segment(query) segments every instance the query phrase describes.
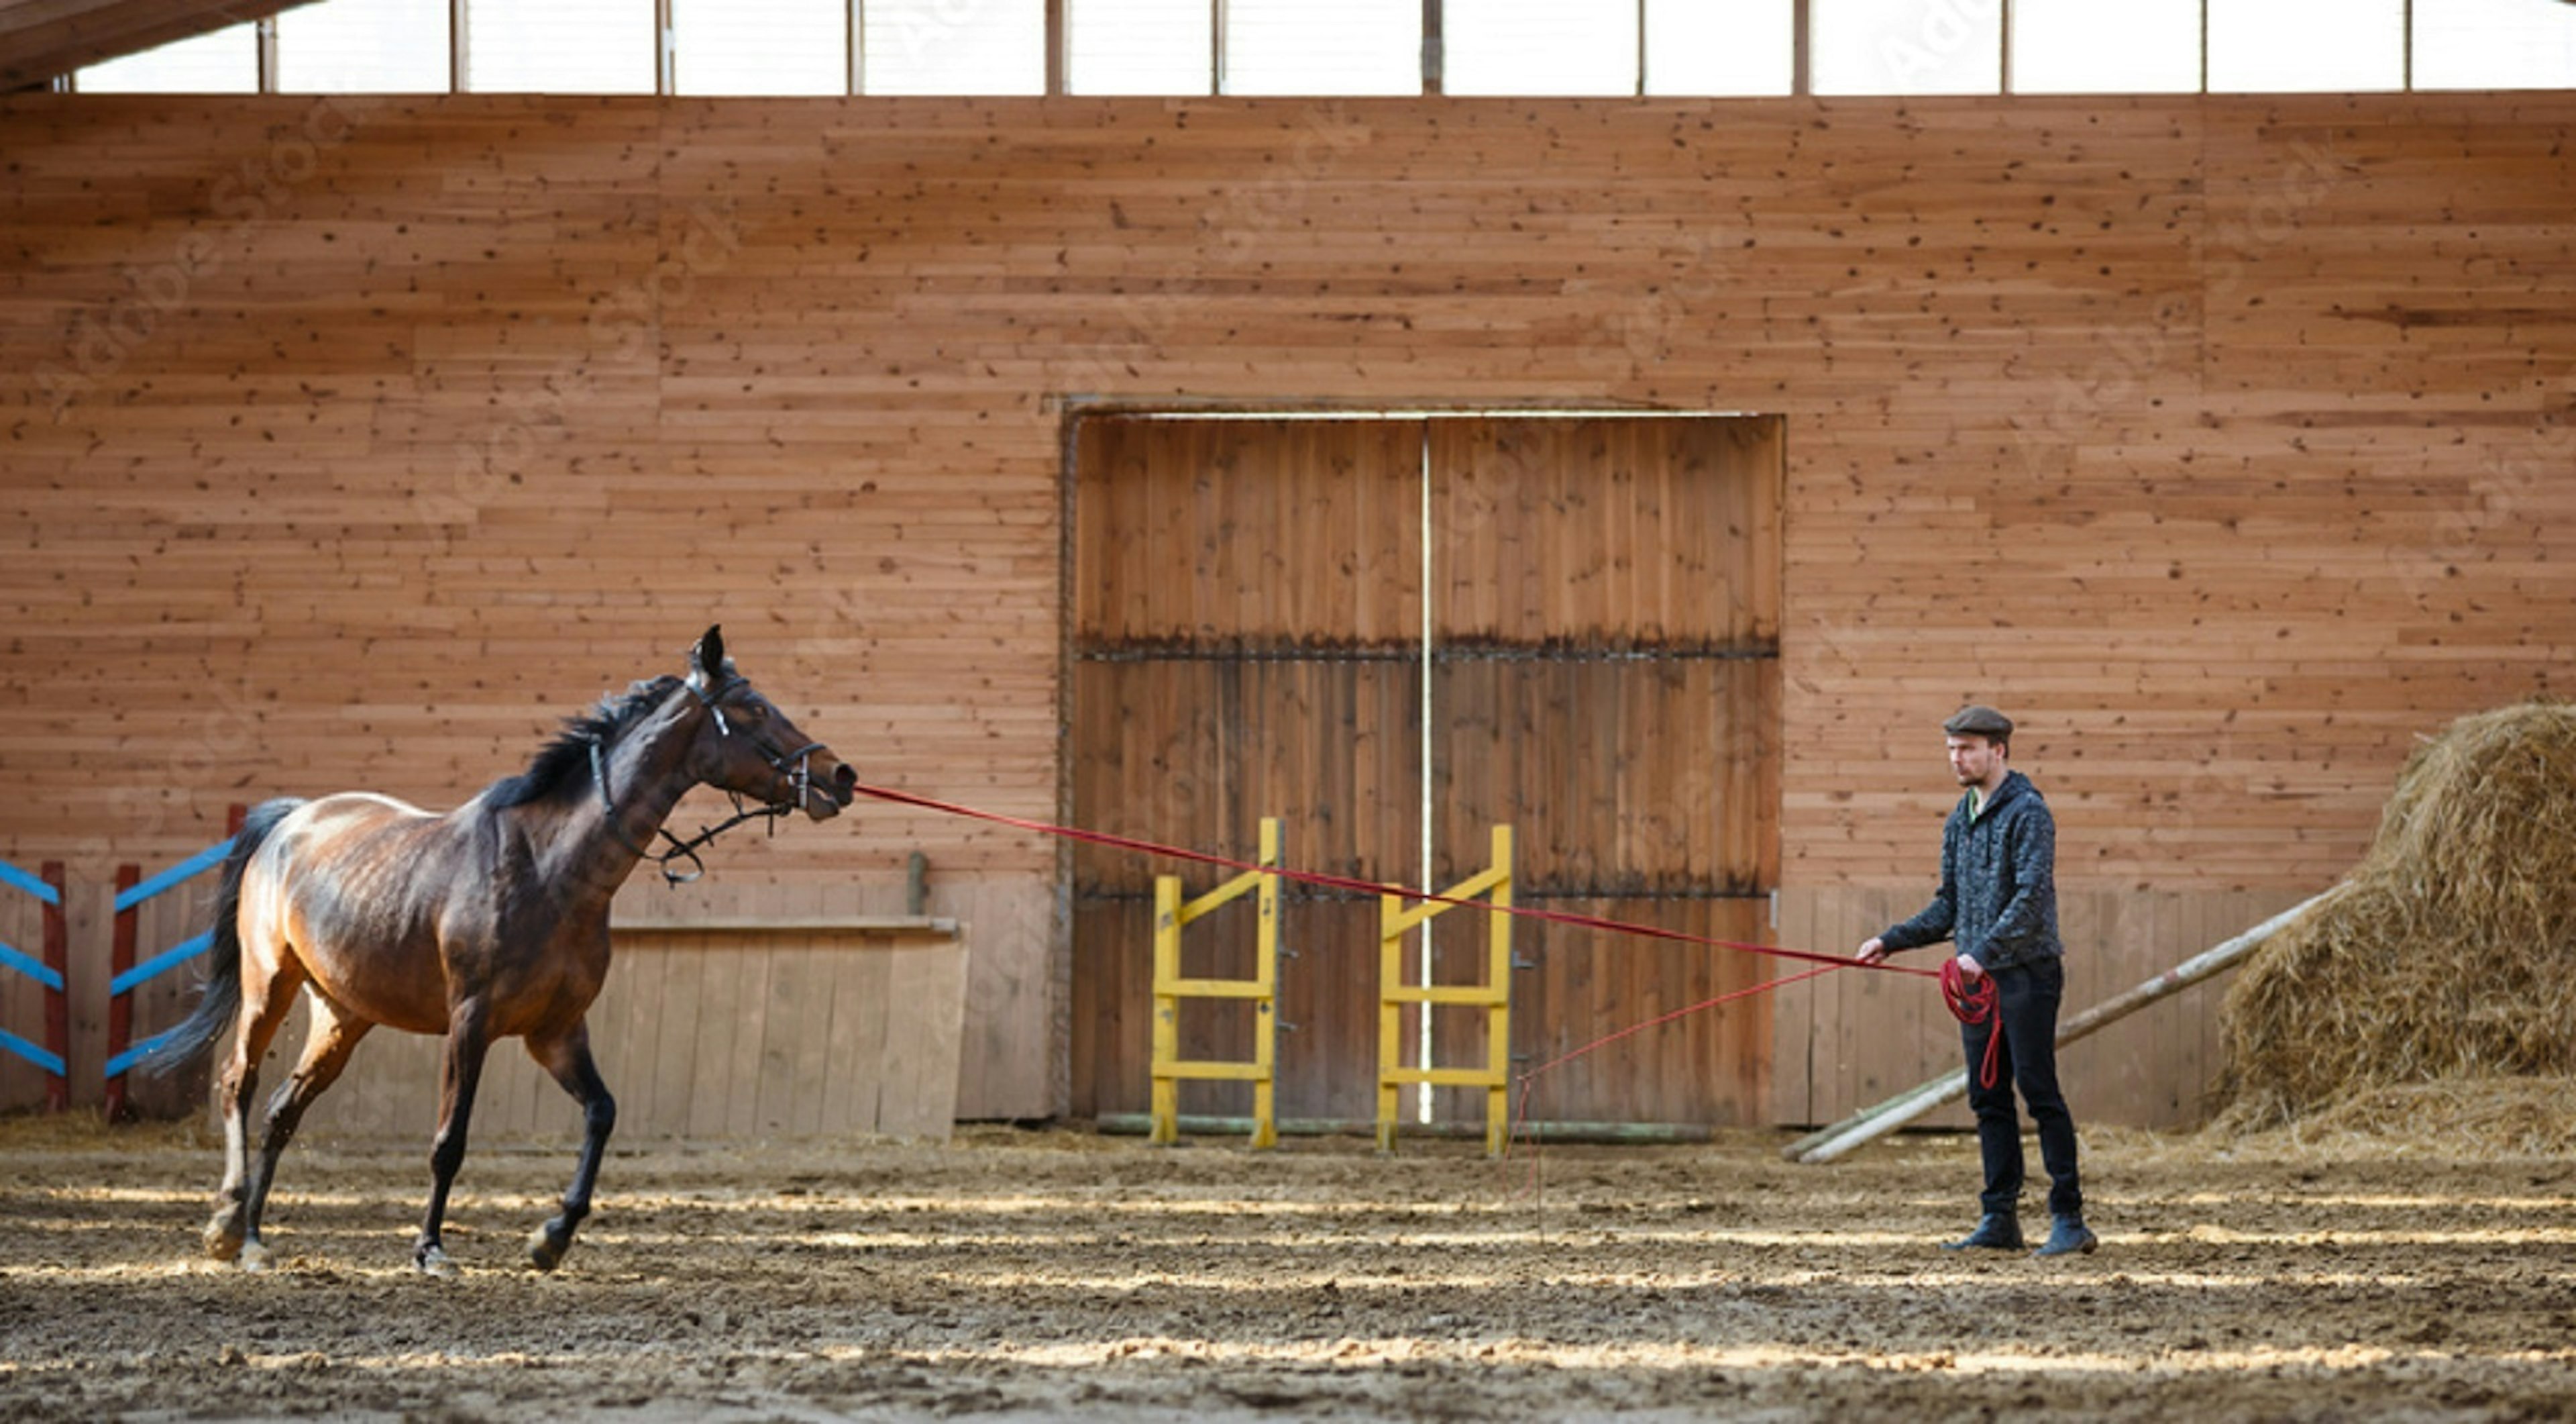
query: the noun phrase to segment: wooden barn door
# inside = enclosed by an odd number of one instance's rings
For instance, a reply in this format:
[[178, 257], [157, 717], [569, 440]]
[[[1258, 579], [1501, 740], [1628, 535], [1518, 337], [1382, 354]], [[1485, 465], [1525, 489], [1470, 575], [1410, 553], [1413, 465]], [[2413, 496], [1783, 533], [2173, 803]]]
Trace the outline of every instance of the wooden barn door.
[[[1451, 884], [1481, 867], [1492, 822], [1517, 826], [1519, 900], [1744, 941], [1766, 938], [1766, 894], [1776, 878], [1780, 433], [1773, 419], [1643, 418], [1220, 419], [1101, 416], [1078, 423], [1074, 468], [1070, 792], [1077, 825], [1248, 856], [1260, 816], [1282, 817], [1288, 864], [1374, 880], [1420, 884], [1428, 809], [1433, 877]], [[1296, 887], [1287, 894], [1278, 1107], [1282, 1116], [1364, 1120], [1373, 1113], [1376, 973], [1374, 901]], [[1142, 1111], [1148, 1087], [1151, 877], [1179, 869], [1194, 895], [1217, 875], [1080, 846], [1074, 850], [1073, 1104], [1080, 1113]], [[1526, 1065], [1765, 973], [1748, 957], [1520, 922], [1514, 1044]], [[1765, 1099], [1770, 1015], [1759, 1003], [1643, 1035], [1546, 1076], [1539, 1104], [1547, 1118], [1606, 1121], [1757, 1121]], [[1236, 1006], [1193, 1005], [1183, 1018], [1185, 1056], [1248, 1058], [1250, 1016]], [[1248, 975], [1251, 929], [1221, 916], [1192, 928], [1192, 973]], [[1443, 980], [1477, 977], [1483, 926], [1459, 914], [1433, 937]], [[1470, 1062], [1483, 1053], [1479, 1015], [1442, 1012], [1431, 1026], [1439, 1062]], [[1188, 1084], [1183, 1112], [1241, 1114], [1239, 1086]], [[1471, 1121], [1483, 1110], [1471, 1093], [1440, 1092], [1435, 1115]]]
[[[1454, 883], [1481, 863], [1487, 824], [1506, 820], [1518, 828], [1517, 902], [1739, 942], [1768, 942], [1769, 891], [1777, 882], [1780, 501], [1783, 464], [1776, 419], [1672, 418], [1444, 420], [1432, 427], [1434, 821], [1440, 883]], [[1514, 1052], [1525, 1072], [1615, 1031], [1776, 974], [1773, 962], [1744, 953], [1521, 921], [1514, 952], [1531, 965], [1514, 984]], [[1642, 1032], [1541, 1075], [1529, 1112], [1551, 1120], [1741, 1124], [1762, 1121], [1768, 1109], [1771, 1007], [1759, 999]], [[1471, 1014], [1434, 1026], [1438, 1058], [1455, 1062], [1482, 1049]], [[1441, 926], [1436, 953], [1466, 976], [1482, 938], [1475, 926]], [[1457, 1091], [1439, 1115], [1474, 1118], [1482, 1104]]]

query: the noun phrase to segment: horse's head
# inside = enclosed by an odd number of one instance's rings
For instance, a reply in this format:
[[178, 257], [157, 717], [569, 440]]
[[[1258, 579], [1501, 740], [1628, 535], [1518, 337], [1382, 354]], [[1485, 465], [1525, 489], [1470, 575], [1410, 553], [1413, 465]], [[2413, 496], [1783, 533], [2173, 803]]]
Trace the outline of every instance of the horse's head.
[[824, 744], [808, 736], [743, 678], [725, 654], [719, 626], [712, 627], [691, 650], [687, 686], [708, 711], [690, 753], [689, 769], [702, 783], [777, 805], [801, 808], [813, 821], [831, 818], [854, 799], [858, 775]]

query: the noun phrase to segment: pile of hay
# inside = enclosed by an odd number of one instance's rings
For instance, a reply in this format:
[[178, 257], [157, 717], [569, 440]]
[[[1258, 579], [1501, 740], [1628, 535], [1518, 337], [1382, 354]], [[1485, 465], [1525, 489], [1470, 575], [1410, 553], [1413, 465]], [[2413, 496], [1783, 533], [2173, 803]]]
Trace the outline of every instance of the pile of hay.
[[[2371, 849], [2332, 898], [2277, 934], [2240, 972], [2221, 1009], [2227, 1061], [2216, 1128], [2235, 1133], [2265, 1132], [2361, 1099], [2426, 1114], [2455, 1115], [2467, 1109], [2437, 1094], [2388, 1097], [2379, 1090], [2406, 1085], [2576, 1075], [2576, 705], [2539, 701], [2463, 718], [2415, 753], [2401, 773]], [[2534, 1140], [2568, 1140], [2569, 1126], [2529, 1127]], [[2560, 1106], [2576, 1122], [2576, 1102]]]
[[2316, 1113], [2260, 1135], [2260, 1153], [2270, 1160], [2416, 1158], [2453, 1162], [2576, 1155], [2576, 1077], [2517, 1077], [2456, 1079], [2362, 1090]]

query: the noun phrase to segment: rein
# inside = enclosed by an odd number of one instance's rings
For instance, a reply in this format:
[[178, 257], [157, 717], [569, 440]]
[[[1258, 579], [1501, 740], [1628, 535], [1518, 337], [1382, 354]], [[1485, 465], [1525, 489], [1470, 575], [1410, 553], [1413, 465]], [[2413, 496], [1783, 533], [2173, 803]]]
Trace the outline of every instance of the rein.
[[[735, 815], [684, 840], [660, 825], [654, 830], [670, 847], [662, 851], [640, 846], [624, 831], [612, 794], [600, 739], [589, 741], [589, 761], [609, 829], [616, 839], [642, 861], [651, 862], [669, 886], [688, 884], [702, 877], [708, 870], [697, 852], [726, 832], [756, 819], [773, 822], [802, 808], [813, 789], [809, 757], [824, 744], [813, 741], [791, 751], [775, 751], [755, 737], [754, 748], [764, 754], [771, 768], [789, 777], [792, 796], [747, 809], [742, 794], [726, 791], [736, 809]], [[720, 736], [733, 735], [720, 704], [722, 699], [748, 680], [737, 676], [710, 693], [689, 682], [682, 685], [712, 714]], [[692, 869], [674, 871], [672, 863], [685, 860]]]

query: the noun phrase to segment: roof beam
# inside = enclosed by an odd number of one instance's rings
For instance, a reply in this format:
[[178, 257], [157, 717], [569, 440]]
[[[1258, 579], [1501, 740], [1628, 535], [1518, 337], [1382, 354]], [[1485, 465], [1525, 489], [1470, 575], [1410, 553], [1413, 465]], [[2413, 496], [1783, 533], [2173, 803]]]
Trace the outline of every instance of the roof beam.
[[0, 0], [0, 92], [40, 87], [79, 68], [271, 16], [311, 0]]

